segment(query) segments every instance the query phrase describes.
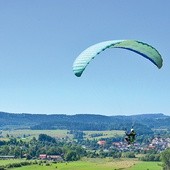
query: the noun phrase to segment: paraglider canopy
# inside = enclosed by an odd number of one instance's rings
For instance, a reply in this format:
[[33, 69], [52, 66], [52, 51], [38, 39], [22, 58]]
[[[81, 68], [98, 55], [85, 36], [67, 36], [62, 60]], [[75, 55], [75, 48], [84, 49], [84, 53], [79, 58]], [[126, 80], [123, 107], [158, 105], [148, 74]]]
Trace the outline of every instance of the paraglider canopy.
[[87, 66], [91, 61], [93, 59], [99, 54], [103, 51], [109, 48], [120, 48], [129, 50], [134, 52], [140, 55], [149, 60], [159, 68], [163, 67], [162, 66], [163, 61], [161, 56], [157, 50], [153, 47], [150, 45], [146, 43], [134, 40], [111, 40], [109, 41], [105, 41], [91, 46], [83, 51], [76, 59], [73, 64], [73, 70], [74, 74], [78, 77], [80, 77]]

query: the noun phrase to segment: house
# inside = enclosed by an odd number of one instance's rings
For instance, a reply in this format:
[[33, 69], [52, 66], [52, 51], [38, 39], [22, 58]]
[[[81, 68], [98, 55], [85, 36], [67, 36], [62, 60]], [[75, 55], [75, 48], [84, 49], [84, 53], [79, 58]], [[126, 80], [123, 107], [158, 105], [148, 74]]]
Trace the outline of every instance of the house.
[[43, 160], [47, 159], [47, 154], [40, 154], [39, 157], [39, 159]]
[[50, 160], [56, 161], [59, 162], [63, 161], [63, 158], [59, 155], [47, 155], [47, 159]]
[[40, 154], [39, 157], [39, 159], [44, 160], [50, 160], [59, 162], [63, 161], [63, 158], [59, 155], [50, 155], [44, 154]]
[[150, 149], [155, 149], [155, 146], [151, 144], [147, 147]]
[[113, 144], [112, 142], [113, 146], [117, 147], [121, 147], [122, 145], [122, 143], [120, 142], [113, 142]]
[[106, 143], [106, 141], [102, 140], [101, 140], [96, 143], [100, 145], [105, 145]]

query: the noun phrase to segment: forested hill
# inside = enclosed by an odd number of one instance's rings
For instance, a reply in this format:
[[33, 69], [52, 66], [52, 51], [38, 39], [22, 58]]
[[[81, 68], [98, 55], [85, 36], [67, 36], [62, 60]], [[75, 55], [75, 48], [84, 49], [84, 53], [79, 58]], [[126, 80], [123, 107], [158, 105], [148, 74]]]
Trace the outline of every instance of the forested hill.
[[122, 116], [105, 116], [103, 115], [85, 114], [68, 115], [64, 114], [53, 114], [49, 115], [45, 114], [24, 114], [26, 113], [19, 114], [0, 112], [0, 129], [21, 129], [25, 128], [34, 129], [58, 129], [79, 130], [107, 130], [118, 129], [123, 130], [132, 126], [133, 125], [139, 128], [150, 130], [152, 128], [170, 128], [170, 117], [160, 113], [154, 114], [144, 114], [128, 116], [120, 115]]

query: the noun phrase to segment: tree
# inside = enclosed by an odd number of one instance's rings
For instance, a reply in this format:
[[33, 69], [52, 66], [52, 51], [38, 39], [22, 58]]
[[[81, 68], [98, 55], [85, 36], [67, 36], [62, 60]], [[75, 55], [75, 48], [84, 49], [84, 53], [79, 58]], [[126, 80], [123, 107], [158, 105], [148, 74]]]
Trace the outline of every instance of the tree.
[[56, 143], [56, 142], [55, 138], [52, 137], [48, 135], [44, 134], [40, 134], [38, 140], [43, 142], [47, 142]]
[[121, 153], [119, 152], [115, 152], [111, 154], [114, 155], [111, 157], [116, 158], [120, 158], [121, 157]]
[[15, 157], [20, 158], [18, 157], [22, 157], [21, 153], [22, 155], [21, 149], [18, 145], [16, 148], [15, 146], [14, 153]]
[[144, 161], [160, 161], [160, 154], [147, 154], [144, 156], [139, 158], [139, 160]]
[[161, 158], [161, 159], [164, 165], [164, 170], [170, 170], [170, 149], [165, 150], [163, 153], [162, 151]]
[[122, 152], [122, 157], [129, 158], [135, 158], [135, 154], [132, 152], [124, 152], [123, 154]]
[[5, 145], [3, 145], [0, 149], [0, 154], [3, 155], [8, 155], [10, 151], [10, 150], [9, 146]]
[[37, 148], [32, 146], [30, 148], [29, 146], [28, 153], [31, 157], [35, 157], [36, 155]]
[[61, 155], [62, 153], [62, 149], [55, 146], [51, 146], [47, 151], [47, 154], [52, 155]]
[[66, 161], [75, 161], [79, 159], [79, 157], [75, 151], [69, 151], [64, 155], [66, 156], [64, 156]]

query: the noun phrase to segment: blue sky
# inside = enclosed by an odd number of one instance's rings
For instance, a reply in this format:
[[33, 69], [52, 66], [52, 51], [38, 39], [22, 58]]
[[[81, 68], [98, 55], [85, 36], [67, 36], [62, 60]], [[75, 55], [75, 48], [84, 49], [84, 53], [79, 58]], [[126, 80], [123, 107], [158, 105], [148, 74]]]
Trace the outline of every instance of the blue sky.
[[[72, 114], [85, 113], [91, 113], [109, 115], [151, 113], [160, 113], [170, 114], [170, 59], [169, 54], [170, 24], [169, 20], [170, 16], [170, 0], [144, 0], [140, 1], [132, 0], [127, 1], [123, 0], [28, 0], [0, 0], [0, 110], [15, 113], [45, 113], [49, 114], [58, 113]], [[72, 71], [72, 64], [81, 51], [93, 44], [107, 40], [113, 40], [116, 39], [133, 39], [142, 41], [150, 44], [158, 50], [164, 59], [164, 65], [159, 71], [151, 62], [132, 52], [126, 50], [116, 49], [108, 50], [99, 55], [88, 67], [81, 78], [77, 78]]]

